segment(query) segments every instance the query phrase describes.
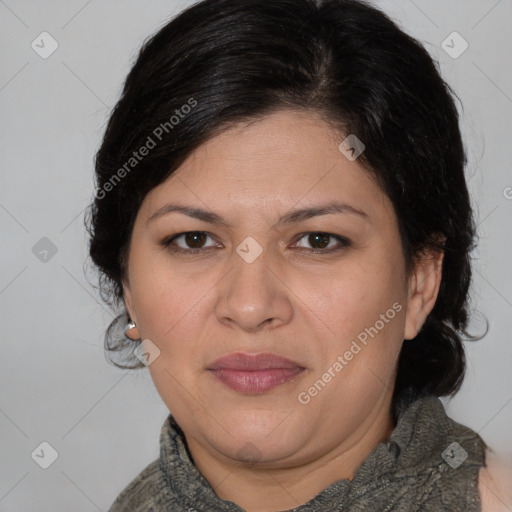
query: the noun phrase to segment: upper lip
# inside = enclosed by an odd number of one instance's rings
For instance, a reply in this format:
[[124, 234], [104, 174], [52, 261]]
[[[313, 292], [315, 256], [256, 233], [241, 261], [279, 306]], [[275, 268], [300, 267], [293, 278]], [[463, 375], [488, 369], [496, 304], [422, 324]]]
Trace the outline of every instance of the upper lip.
[[234, 370], [259, 370], [281, 368], [303, 368], [301, 365], [291, 360], [275, 354], [269, 353], [251, 354], [238, 352], [228, 354], [217, 359], [207, 368], [210, 370], [229, 369]]

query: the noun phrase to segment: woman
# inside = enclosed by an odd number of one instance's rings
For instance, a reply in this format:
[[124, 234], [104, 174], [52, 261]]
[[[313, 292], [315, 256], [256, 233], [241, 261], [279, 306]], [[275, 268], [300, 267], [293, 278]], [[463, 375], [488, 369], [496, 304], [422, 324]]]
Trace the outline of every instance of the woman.
[[[106, 334], [107, 347], [122, 368], [147, 366], [157, 389], [170, 412], [162, 428], [160, 458], [147, 467], [117, 498], [110, 511], [335, 511], [373, 511], [508, 510], [512, 478], [492, 460], [480, 435], [448, 418], [438, 397], [454, 394], [461, 386], [465, 365], [462, 337], [469, 321], [468, 298], [475, 227], [464, 175], [465, 155], [452, 93], [425, 49], [373, 6], [357, 0], [205, 0], [184, 11], [145, 43], [126, 81], [122, 96], [110, 119], [96, 162], [97, 189], [88, 224], [91, 256], [100, 271], [103, 296], [123, 310]], [[123, 336], [115, 330], [127, 322]]]

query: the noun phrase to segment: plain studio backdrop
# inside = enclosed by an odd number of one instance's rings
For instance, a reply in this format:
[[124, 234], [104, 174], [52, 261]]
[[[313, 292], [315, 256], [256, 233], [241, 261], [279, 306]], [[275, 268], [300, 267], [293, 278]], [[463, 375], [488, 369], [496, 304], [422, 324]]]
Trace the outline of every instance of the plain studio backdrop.
[[[0, 364], [1, 393], [0, 408], [0, 512], [106, 511], [116, 496], [144, 467], [158, 457], [160, 429], [168, 411], [155, 390], [147, 369], [125, 372], [105, 362], [102, 337], [112, 315], [90, 285], [84, 267], [88, 249], [82, 215], [93, 193], [93, 161], [110, 111], [119, 97], [121, 86], [143, 40], [192, 2], [181, 0], [72, 0], [0, 0], [1, 67], [0, 78], [1, 153], [0, 222], [0, 303], [3, 358]], [[495, 449], [512, 457], [512, 396], [510, 320], [512, 316], [512, 174], [511, 170], [512, 74], [510, 63], [512, 0], [388, 0], [376, 2], [406, 31], [423, 42], [464, 104], [461, 126], [468, 151], [467, 177], [477, 217], [480, 246], [474, 253], [473, 306], [490, 321], [490, 332], [481, 342], [467, 343], [468, 369], [463, 388], [454, 399], [445, 401], [449, 415], [474, 429]], [[477, 314], [471, 326], [474, 333], [484, 330], [482, 315]]]

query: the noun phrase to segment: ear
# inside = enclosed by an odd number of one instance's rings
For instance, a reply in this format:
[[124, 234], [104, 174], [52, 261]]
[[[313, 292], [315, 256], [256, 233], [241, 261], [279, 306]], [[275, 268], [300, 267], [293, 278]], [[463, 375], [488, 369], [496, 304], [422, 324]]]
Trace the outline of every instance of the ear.
[[[408, 299], [406, 311], [405, 324], [404, 339], [410, 340], [416, 337], [425, 322], [427, 317], [434, 307], [437, 299], [442, 277], [442, 265], [444, 257], [444, 250], [429, 249], [420, 253], [417, 257], [414, 270], [409, 280], [409, 286]], [[438, 241], [446, 242], [446, 238], [442, 235], [438, 235]]]

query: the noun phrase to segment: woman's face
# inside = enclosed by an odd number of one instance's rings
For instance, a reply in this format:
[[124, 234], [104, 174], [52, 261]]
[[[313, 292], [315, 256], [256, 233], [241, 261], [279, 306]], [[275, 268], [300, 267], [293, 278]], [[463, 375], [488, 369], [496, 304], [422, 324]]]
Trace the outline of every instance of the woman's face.
[[[246, 126], [238, 126], [202, 144], [170, 178], [147, 195], [136, 218], [130, 247], [125, 299], [131, 317], [137, 325], [138, 335], [161, 352], [148, 367], [159, 394], [186, 434], [189, 444], [214, 456], [232, 461], [252, 459], [282, 467], [297, 464], [340, 448], [348, 450], [379, 425], [389, 427], [389, 413], [397, 360], [403, 340], [414, 338], [435, 302], [440, 275], [429, 268], [418, 279], [407, 279], [397, 221], [389, 199], [355, 161], [349, 160], [338, 148], [343, 139], [313, 114], [281, 111]], [[264, 359], [260, 370], [236, 368], [234, 362], [222, 371], [212, 371], [216, 359], [234, 353], [249, 355], [268, 353], [291, 360], [291, 367]], [[206, 219], [171, 209], [171, 204], [209, 213]], [[339, 207], [328, 212], [321, 210], [336, 203]], [[177, 236], [167, 247], [162, 244]]]

